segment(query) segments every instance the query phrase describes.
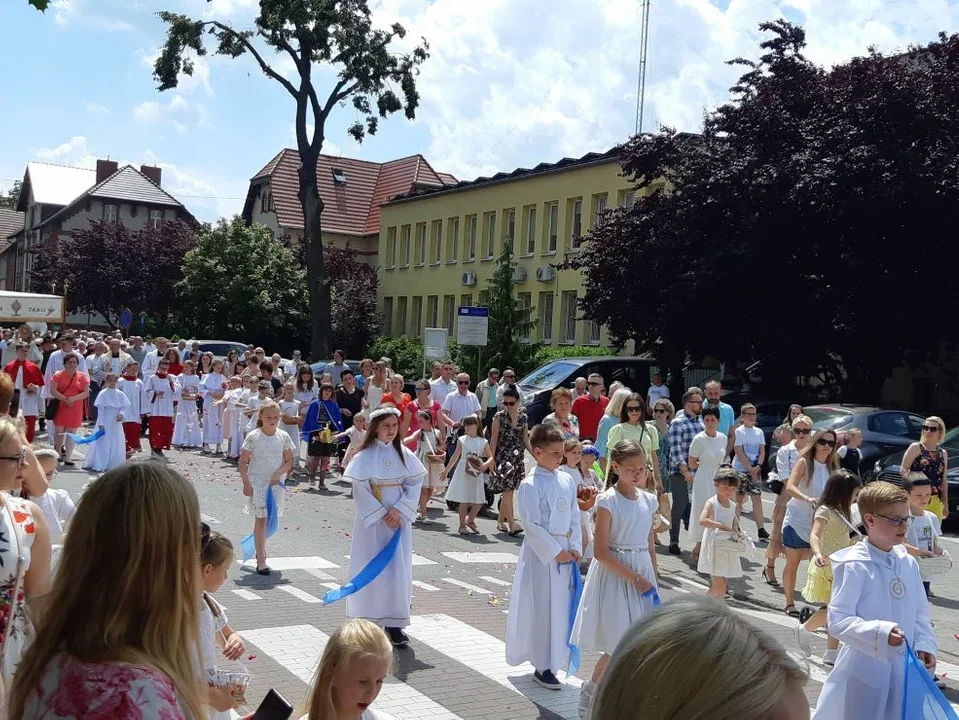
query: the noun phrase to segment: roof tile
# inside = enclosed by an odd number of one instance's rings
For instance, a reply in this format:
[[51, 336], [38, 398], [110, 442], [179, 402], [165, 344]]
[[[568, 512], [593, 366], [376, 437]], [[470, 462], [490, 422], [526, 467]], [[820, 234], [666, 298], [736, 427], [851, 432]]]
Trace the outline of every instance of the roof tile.
[[9, 237], [23, 230], [25, 222], [25, 213], [17, 211], [0, 208], [0, 246], [4, 245], [4, 240]]

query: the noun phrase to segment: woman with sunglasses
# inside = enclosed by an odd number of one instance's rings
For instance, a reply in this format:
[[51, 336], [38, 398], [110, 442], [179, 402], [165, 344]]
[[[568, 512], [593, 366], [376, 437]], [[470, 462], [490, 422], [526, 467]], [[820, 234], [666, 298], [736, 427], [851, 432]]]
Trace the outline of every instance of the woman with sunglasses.
[[[663, 487], [657, 451], [659, 447], [659, 434], [654, 423], [647, 423], [646, 412], [646, 401], [640, 393], [631, 393], [623, 405], [620, 415], [620, 423], [610, 430], [607, 439], [607, 447], [612, 448], [624, 440], [636, 440], [644, 449], [646, 457], [652, 461], [653, 477], [657, 490], [661, 492]], [[604, 473], [608, 474], [609, 467], [603, 467]]]
[[790, 434], [795, 438], [780, 448], [776, 455], [777, 473], [779, 480], [770, 481], [770, 486], [777, 494], [772, 516], [772, 530], [766, 552], [766, 564], [762, 572], [762, 579], [772, 587], [780, 586], [775, 574], [775, 561], [781, 556], [785, 557], [782, 542], [782, 532], [787, 503], [791, 496], [784, 491], [785, 483], [789, 478], [802, 450], [809, 445], [814, 422], [808, 416], [801, 414], [793, 419]]
[[940, 522], [948, 517], [948, 484], [945, 479], [948, 465], [947, 451], [939, 446], [945, 438], [946, 429], [944, 421], [939, 416], [930, 416], [924, 420], [920, 442], [913, 443], [907, 448], [900, 467], [913, 472], [923, 472], [932, 484], [932, 497], [927, 509], [936, 514]]
[[783, 583], [785, 594], [785, 613], [798, 619], [799, 615], [794, 603], [794, 593], [799, 565], [801, 561], [810, 559], [812, 554], [810, 540], [815, 512], [829, 476], [839, 468], [837, 452], [837, 434], [833, 429], [825, 428], [814, 433], [809, 444], [799, 452], [799, 456], [791, 472], [785, 490], [789, 495], [783, 523], [782, 541], [786, 554], [786, 564], [783, 574]]
[[492, 422], [490, 443], [494, 470], [490, 479], [491, 490], [496, 493], [502, 493], [497, 522], [497, 531], [506, 532], [514, 538], [524, 531], [516, 522], [513, 509], [513, 495], [526, 475], [525, 466], [525, 452], [529, 451], [532, 456], [529, 438], [528, 418], [525, 411], [520, 404], [519, 392], [511, 387], [504, 391], [502, 399], [503, 409], [495, 414]]
[[[422, 379], [415, 382], [415, 398], [406, 404], [402, 416], [400, 437], [404, 439], [408, 437], [419, 429], [418, 412], [427, 410], [431, 416], [434, 429], [440, 431], [441, 437], [445, 437], [444, 429], [442, 425], [442, 416], [440, 403], [431, 399], [430, 392], [431, 388], [428, 380]], [[418, 448], [411, 445], [411, 450], [415, 452]]]

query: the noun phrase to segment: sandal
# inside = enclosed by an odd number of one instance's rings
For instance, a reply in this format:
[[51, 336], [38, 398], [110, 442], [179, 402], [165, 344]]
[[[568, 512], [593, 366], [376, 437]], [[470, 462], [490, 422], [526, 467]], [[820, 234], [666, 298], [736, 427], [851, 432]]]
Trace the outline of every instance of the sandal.
[[470, 535], [471, 533], [469, 529], [466, 525], [461, 525], [458, 530], [458, 534], [463, 535]]
[[496, 526], [496, 531], [502, 533], [506, 533], [510, 532], [506, 523], [504, 522], [498, 522]]
[[800, 614], [797, 610], [794, 604], [789, 604], [784, 608], [783, 612], [789, 616], [799, 619]]
[[470, 532], [475, 535], [480, 535], [481, 533], [476, 526], [474, 522], [468, 522], [466, 525]]
[[256, 571], [258, 575], [264, 575], [262, 576], [270, 575], [272, 571], [268, 566], [264, 565], [262, 568], [258, 567]]
[[761, 573], [762, 579], [769, 585], [773, 587], [778, 587], [780, 584], [775, 576], [775, 564], [769, 565], [767, 564], [763, 569]]
[[524, 532], [524, 528], [517, 526], [509, 530], [509, 535], [512, 537], [516, 537]]

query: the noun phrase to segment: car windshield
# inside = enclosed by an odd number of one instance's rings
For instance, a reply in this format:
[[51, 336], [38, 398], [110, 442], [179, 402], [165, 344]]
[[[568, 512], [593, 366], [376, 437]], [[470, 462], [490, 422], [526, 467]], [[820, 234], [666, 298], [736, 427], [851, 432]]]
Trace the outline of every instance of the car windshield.
[[844, 409], [832, 407], [819, 407], [817, 408], [805, 408], [804, 413], [813, 420], [813, 424], [814, 430], [825, 429], [823, 428], [837, 429], [849, 424], [853, 421], [854, 416], [852, 412]]
[[525, 390], [533, 391], [550, 390], [558, 386], [572, 374], [577, 369], [578, 364], [567, 361], [553, 361], [537, 369], [521, 380], [518, 384]]

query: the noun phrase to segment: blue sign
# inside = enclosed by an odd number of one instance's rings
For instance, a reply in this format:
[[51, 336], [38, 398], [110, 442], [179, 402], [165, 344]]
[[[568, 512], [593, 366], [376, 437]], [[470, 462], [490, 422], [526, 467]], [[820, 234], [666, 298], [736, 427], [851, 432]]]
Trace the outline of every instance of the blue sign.
[[489, 307], [458, 306], [458, 315], [461, 317], [465, 316], [470, 317], [489, 317]]
[[120, 316], [120, 326], [125, 329], [129, 329], [133, 323], [133, 317], [132, 312], [128, 309], [124, 309]]

